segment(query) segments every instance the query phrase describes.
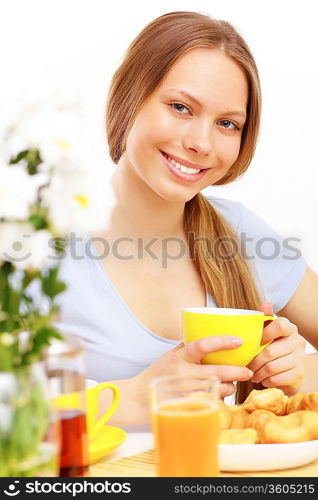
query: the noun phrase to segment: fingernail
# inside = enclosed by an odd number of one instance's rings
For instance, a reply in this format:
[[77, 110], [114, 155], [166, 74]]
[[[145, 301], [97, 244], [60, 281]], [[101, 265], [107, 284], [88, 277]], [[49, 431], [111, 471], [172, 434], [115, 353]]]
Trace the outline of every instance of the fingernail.
[[254, 374], [253, 371], [250, 370], [250, 369], [246, 369], [248, 370], [248, 375], [251, 377], [253, 377]]
[[239, 337], [232, 337], [232, 343], [237, 346], [239, 346], [243, 344], [243, 339]]

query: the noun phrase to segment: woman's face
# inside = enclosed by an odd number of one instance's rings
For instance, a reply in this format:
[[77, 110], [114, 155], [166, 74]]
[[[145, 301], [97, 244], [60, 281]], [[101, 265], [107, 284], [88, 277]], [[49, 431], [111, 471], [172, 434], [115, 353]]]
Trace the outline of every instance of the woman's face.
[[238, 157], [240, 147], [242, 131], [245, 122], [248, 97], [248, 84], [244, 72], [233, 60], [217, 49], [195, 48], [178, 59], [155, 92], [146, 100], [137, 116], [128, 136], [125, 152], [120, 160], [140, 182], [144, 183], [161, 197], [172, 202], [186, 202], [204, 188], [215, 183], [225, 175]]

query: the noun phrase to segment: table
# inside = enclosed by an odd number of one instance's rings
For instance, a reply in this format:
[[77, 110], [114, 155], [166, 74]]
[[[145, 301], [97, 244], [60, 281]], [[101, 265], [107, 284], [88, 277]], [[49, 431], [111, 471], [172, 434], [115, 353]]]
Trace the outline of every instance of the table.
[[[140, 433], [128, 433], [126, 442], [113, 453], [90, 467], [89, 477], [155, 477], [154, 454], [152, 447], [153, 443], [151, 433], [146, 432]], [[289, 469], [259, 472], [221, 472], [220, 477], [318, 477], [318, 460], [300, 467]], [[139, 448], [139, 452], [135, 452]]]

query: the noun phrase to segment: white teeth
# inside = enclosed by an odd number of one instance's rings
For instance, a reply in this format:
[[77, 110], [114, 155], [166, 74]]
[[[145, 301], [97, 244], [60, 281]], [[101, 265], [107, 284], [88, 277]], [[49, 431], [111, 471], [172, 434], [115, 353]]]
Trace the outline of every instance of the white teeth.
[[182, 165], [179, 167], [181, 172], [191, 174], [199, 173], [200, 171], [200, 169], [193, 169]]
[[177, 162], [168, 156], [167, 157], [168, 159], [170, 163], [171, 163], [181, 171], [181, 172], [191, 174], [195, 174], [200, 172], [200, 169], [195, 169], [187, 167]]

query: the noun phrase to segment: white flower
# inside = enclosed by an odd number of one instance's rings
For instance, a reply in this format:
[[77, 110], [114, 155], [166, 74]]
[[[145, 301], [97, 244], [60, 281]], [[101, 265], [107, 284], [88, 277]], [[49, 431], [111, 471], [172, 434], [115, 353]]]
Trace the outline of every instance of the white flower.
[[91, 130], [88, 108], [83, 97], [75, 97], [69, 94], [54, 94], [30, 104], [20, 105], [20, 110], [15, 112], [13, 121], [7, 128], [5, 135], [3, 147], [5, 156], [9, 160], [23, 150], [32, 149], [38, 149], [44, 163], [39, 165], [39, 171], [47, 171], [52, 167], [76, 169], [86, 165], [88, 161], [97, 162], [91, 158], [96, 150], [94, 136]]
[[95, 232], [105, 229], [109, 221], [115, 201], [114, 194], [107, 177], [97, 170], [92, 169], [92, 171], [84, 170], [74, 171], [68, 170], [56, 171], [52, 178], [50, 185], [42, 190], [41, 194], [44, 205], [48, 208], [49, 218], [51, 224], [54, 231], [61, 235], [65, 235], [72, 231], [76, 232], [89, 231]]
[[34, 230], [32, 226], [28, 223], [10, 222], [0, 223], [0, 260], [10, 262], [18, 269], [24, 270], [29, 269], [42, 269], [50, 260], [55, 254], [52, 248], [52, 236], [47, 230]]
[[44, 177], [38, 174], [36, 175], [30, 176], [22, 165], [11, 165], [13, 166], [0, 165], [0, 218], [15, 219], [21, 220], [27, 218], [29, 214], [29, 208], [36, 200], [39, 186], [44, 183]]

